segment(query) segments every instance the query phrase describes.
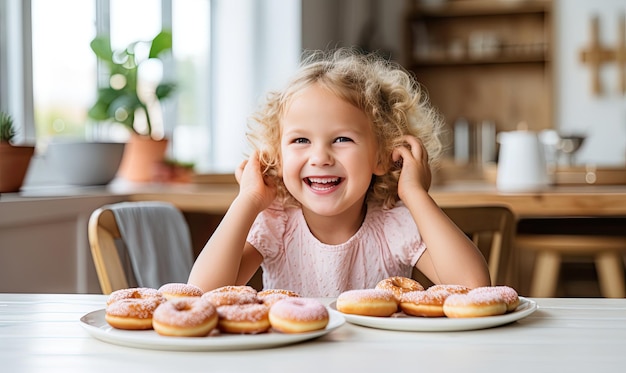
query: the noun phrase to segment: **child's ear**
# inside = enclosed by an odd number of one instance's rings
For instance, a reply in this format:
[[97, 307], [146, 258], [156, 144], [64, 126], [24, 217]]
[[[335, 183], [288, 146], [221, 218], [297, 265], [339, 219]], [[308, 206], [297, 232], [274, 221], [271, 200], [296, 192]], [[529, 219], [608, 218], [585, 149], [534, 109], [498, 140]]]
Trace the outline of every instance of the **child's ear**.
[[381, 176], [387, 173], [388, 169], [388, 166], [385, 166], [381, 160], [378, 160], [378, 161], [373, 170], [373, 174], [377, 176]]

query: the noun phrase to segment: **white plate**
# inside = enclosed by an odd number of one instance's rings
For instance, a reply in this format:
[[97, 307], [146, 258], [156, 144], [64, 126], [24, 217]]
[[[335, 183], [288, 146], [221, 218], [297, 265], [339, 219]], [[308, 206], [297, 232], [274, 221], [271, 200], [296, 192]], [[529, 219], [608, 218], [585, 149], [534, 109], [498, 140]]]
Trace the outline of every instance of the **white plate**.
[[[489, 328], [507, 324], [524, 318], [531, 314], [537, 309], [537, 305], [535, 301], [520, 296], [520, 304], [515, 311], [505, 314], [496, 316], [469, 318], [448, 318], [444, 317], [430, 318], [409, 316], [399, 312], [391, 317], [378, 317], [364, 316], [341, 313], [347, 321], [353, 324], [374, 328], [390, 330], [405, 331], [458, 331], [473, 330]], [[336, 310], [336, 301], [329, 305], [332, 310]]]
[[293, 344], [322, 336], [332, 331], [345, 323], [345, 319], [341, 313], [331, 310], [328, 326], [324, 329], [312, 332], [296, 334], [284, 334], [276, 332], [271, 332], [253, 335], [243, 335], [223, 334], [213, 335], [206, 337], [170, 337], [158, 335], [154, 330], [137, 331], [123, 330], [112, 328], [105, 320], [105, 310], [101, 309], [84, 315], [80, 320], [82, 326], [93, 337], [105, 342], [124, 346], [148, 349], [180, 351], [206, 351], [239, 350], [267, 348]]

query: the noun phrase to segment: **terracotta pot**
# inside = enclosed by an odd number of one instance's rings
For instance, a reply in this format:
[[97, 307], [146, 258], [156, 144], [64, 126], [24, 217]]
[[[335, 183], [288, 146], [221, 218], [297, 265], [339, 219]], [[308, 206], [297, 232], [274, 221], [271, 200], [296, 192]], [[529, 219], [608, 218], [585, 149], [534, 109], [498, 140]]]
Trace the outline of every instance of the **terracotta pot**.
[[129, 181], [144, 182], [152, 181], [158, 166], [164, 161], [168, 143], [168, 139], [157, 140], [144, 136], [132, 135], [125, 147], [124, 152], [118, 173], [118, 176]]
[[15, 146], [5, 143], [0, 143], [0, 192], [5, 193], [18, 192], [21, 188], [29, 166], [30, 162], [35, 150], [35, 146]]

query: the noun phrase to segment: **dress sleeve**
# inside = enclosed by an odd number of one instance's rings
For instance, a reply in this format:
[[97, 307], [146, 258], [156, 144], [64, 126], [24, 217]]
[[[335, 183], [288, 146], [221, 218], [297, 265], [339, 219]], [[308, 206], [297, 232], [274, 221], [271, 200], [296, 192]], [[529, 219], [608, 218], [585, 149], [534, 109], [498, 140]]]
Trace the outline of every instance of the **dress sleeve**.
[[247, 241], [265, 258], [271, 258], [277, 255], [281, 251], [283, 243], [283, 237], [285, 233], [287, 219], [287, 215], [282, 207], [276, 204], [272, 205], [259, 214], [252, 226], [247, 237]]
[[417, 226], [408, 209], [404, 206], [400, 204], [392, 209], [385, 211], [384, 226], [387, 240], [391, 252], [403, 263], [407, 265], [414, 266], [426, 249], [425, 243], [422, 239]]

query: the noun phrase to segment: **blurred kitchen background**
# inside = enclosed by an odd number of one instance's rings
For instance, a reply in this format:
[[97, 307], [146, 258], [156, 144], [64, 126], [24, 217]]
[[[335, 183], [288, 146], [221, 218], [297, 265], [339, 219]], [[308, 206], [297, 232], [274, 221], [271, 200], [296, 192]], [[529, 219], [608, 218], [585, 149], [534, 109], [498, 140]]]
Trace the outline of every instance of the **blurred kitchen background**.
[[[145, 76], [166, 74], [180, 83], [176, 96], [163, 108], [162, 132], [173, 140], [169, 150], [171, 158], [194, 163], [198, 173], [230, 171], [240, 162], [246, 149], [243, 139], [247, 117], [266, 90], [279, 87], [296, 67], [303, 49], [323, 49], [348, 45], [383, 54], [413, 70], [448, 123], [448, 155], [456, 175], [471, 177], [487, 174], [497, 159], [497, 133], [523, 127], [544, 135], [542, 139], [553, 147], [547, 156], [566, 164], [621, 167], [626, 161], [626, 93], [624, 89], [624, 34], [620, 35], [620, 22], [626, 11], [626, 3], [618, 0], [447, 0], [235, 0], [91, 0], [1, 0], [0, 104], [14, 116], [20, 141], [37, 142], [38, 154], [44, 154], [47, 142], [62, 136], [124, 141], [127, 133], [114, 126], [91, 123], [85, 112], [95, 99], [98, 69], [88, 43], [97, 33], [110, 33], [114, 49], [137, 39], [150, 39], [162, 28], [173, 29], [174, 56], [162, 69], [146, 69]], [[44, 167], [31, 167], [27, 183], [45, 183], [50, 177]], [[586, 56], [594, 44], [599, 48], [597, 67], [593, 62], [596, 55]], [[567, 154], [573, 145], [580, 148], [572, 158]], [[569, 144], [556, 143], [563, 137], [571, 138]], [[594, 36], [592, 20], [597, 22]]]

